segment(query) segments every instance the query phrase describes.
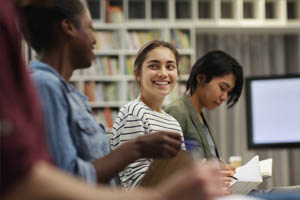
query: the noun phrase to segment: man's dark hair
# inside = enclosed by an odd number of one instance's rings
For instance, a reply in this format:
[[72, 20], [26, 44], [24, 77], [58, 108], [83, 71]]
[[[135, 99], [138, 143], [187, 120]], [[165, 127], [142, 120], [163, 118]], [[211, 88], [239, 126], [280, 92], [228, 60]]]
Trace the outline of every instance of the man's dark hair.
[[241, 65], [231, 56], [222, 51], [218, 50], [214, 50], [207, 53], [200, 58], [196, 62], [192, 67], [191, 73], [187, 82], [186, 89], [192, 96], [198, 85], [197, 77], [201, 74], [206, 76], [205, 82], [208, 83], [215, 77], [223, 76], [231, 73], [235, 76], [236, 80], [235, 86], [229, 94], [229, 99], [228, 97], [227, 104], [228, 108], [231, 108], [238, 100], [241, 94], [244, 80], [243, 75], [243, 71]]

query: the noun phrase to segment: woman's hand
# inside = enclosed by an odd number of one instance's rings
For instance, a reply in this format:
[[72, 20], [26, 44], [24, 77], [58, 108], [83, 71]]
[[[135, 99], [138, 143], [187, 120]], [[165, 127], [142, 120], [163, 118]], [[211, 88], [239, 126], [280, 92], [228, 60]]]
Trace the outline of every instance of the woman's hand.
[[159, 189], [167, 200], [195, 200], [199, 199], [206, 200], [212, 200], [216, 198], [228, 194], [224, 190], [222, 183], [220, 171], [217, 164], [214, 164], [210, 162], [204, 164], [200, 161], [195, 163], [188, 168], [184, 169], [177, 173], [172, 176], [169, 180], [165, 182], [157, 188], [158, 191]]
[[231, 194], [232, 193], [230, 189], [229, 188], [231, 184], [234, 180], [233, 175], [234, 177], [235, 170], [236, 169], [232, 167], [226, 163], [222, 160], [220, 160], [220, 164], [221, 168], [220, 172], [221, 176], [221, 179], [223, 183], [223, 185], [225, 188], [225, 190], [227, 194]]
[[140, 153], [140, 157], [143, 158], [169, 158], [175, 156], [179, 151], [181, 149], [182, 141], [181, 135], [175, 132], [163, 131], [160, 131], [146, 135], [138, 137], [134, 142], [137, 144], [138, 150]]

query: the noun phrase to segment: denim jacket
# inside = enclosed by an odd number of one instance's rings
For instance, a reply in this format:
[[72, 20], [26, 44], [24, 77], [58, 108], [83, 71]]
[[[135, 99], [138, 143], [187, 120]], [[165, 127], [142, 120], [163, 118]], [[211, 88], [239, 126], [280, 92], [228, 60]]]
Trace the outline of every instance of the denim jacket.
[[58, 72], [46, 64], [38, 61], [33, 61], [29, 64], [32, 71], [31, 75], [38, 89], [40, 98], [44, 111], [46, 130], [46, 136], [49, 149], [55, 164], [64, 170], [70, 173], [75, 174], [83, 178], [89, 183], [97, 183], [97, 177], [95, 169], [91, 162], [108, 154], [110, 150], [107, 136], [106, 136], [104, 128], [98, 124], [97, 120], [92, 115], [90, 106], [88, 104], [87, 98], [78, 91], [70, 84], [63, 79]]

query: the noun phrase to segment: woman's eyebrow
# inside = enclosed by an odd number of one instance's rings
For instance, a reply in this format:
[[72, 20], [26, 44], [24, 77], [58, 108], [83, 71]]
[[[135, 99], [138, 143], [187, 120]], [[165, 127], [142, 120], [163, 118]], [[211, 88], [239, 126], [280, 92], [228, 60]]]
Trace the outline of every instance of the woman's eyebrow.
[[230, 85], [226, 82], [222, 82], [222, 84], [226, 86], [228, 88], [230, 88]]
[[168, 61], [166, 62], [168, 63], [176, 63], [176, 61], [170, 60]]
[[[147, 61], [147, 63], [159, 63], [162, 61], [158, 60], [151, 60]], [[176, 61], [170, 60], [168, 60], [167, 63], [176, 63]]]
[[160, 63], [160, 61], [158, 60], [151, 60], [147, 61], [147, 63]]

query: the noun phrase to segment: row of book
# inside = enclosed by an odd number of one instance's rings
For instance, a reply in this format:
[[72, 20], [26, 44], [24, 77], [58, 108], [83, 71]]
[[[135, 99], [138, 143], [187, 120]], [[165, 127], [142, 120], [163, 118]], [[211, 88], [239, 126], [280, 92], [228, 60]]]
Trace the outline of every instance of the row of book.
[[120, 49], [120, 35], [118, 31], [102, 30], [101, 31], [97, 31], [95, 34], [96, 42], [96, 50], [107, 50], [116, 49]]
[[142, 30], [144, 31], [129, 31], [127, 34], [127, 39], [126, 37], [127, 45], [128, 49], [134, 49], [134, 50], [138, 49], [143, 45], [149, 41], [156, 39], [161, 39], [161, 36], [159, 31], [152, 30], [150, 31], [146, 31]]
[[89, 101], [92, 102], [104, 102], [115, 101], [119, 101], [119, 91], [118, 86], [116, 83], [106, 82], [85, 82], [84, 85], [84, 94], [87, 96]]
[[170, 34], [171, 40], [171, 41], [175, 46], [178, 49], [186, 49], [191, 48], [190, 33], [190, 31], [188, 30], [182, 30], [178, 29], [176, 30], [172, 30]]
[[107, 13], [106, 21], [109, 23], [119, 23], [123, 22], [124, 17], [122, 7], [118, 6], [107, 6], [106, 11], [107, 9], [106, 15]]
[[[162, 38], [161, 34], [159, 30], [137, 30], [133, 31], [128, 31], [125, 37], [126, 41], [126, 48], [135, 50], [140, 48], [141, 46], [149, 41], [156, 39], [160, 39]], [[120, 32], [116, 30], [100, 30], [95, 33], [96, 43], [96, 50], [102, 50], [121, 49]], [[175, 29], [177, 30], [171, 30], [170, 35], [170, 41], [174, 44], [176, 48], [181, 49], [186, 49], [191, 48], [190, 34], [189, 30]]]
[[128, 75], [134, 75], [133, 71], [134, 67], [134, 63], [135, 59], [136, 56], [129, 56], [127, 57], [125, 63], [126, 61], [125, 74]]
[[97, 56], [93, 62], [91, 67], [87, 69], [81, 70], [81, 75], [90, 76], [109, 76], [120, 75], [120, 71], [119, 66], [118, 57], [106, 56]]
[[180, 56], [179, 63], [178, 65], [179, 69], [181, 75], [186, 75], [190, 74], [191, 70], [191, 60], [190, 56], [186, 55], [182, 56]]

